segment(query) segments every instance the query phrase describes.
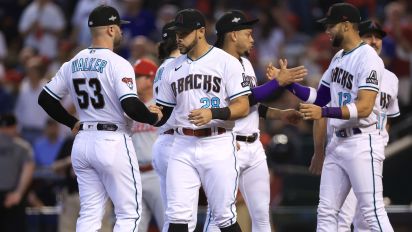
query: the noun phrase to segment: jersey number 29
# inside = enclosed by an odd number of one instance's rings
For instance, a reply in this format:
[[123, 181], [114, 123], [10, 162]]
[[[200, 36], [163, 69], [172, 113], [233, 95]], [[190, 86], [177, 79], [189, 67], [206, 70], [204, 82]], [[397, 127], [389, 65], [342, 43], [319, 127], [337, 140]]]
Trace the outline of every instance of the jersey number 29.
[[[100, 109], [104, 107], [105, 103], [103, 95], [101, 93], [101, 86], [100, 82], [97, 78], [93, 78], [87, 79], [80, 78], [78, 79], [73, 79], [73, 83], [75, 91], [78, 96], [78, 100], [79, 106], [81, 109], [85, 109], [89, 107], [89, 98], [92, 105], [95, 109]], [[81, 89], [81, 86], [85, 85], [87, 80], [88, 80], [88, 85], [92, 88], [94, 89], [94, 95], [93, 97], [89, 97], [89, 93], [85, 90]]]

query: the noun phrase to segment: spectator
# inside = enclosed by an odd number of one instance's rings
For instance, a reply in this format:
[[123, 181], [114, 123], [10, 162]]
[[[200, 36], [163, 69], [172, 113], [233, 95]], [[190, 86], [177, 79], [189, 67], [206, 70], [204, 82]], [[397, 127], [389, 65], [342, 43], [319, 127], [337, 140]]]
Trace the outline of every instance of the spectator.
[[32, 158], [32, 150], [29, 144], [17, 136], [16, 118], [12, 115], [8, 114], [4, 114], [0, 116], [0, 148], [1, 152], [0, 159], [0, 228], [2, 232], [21, 232], [25, 231], [25, 208], [26, 202], [25, 198], [27, 189], [31, 181], [35, 165]]
[[25, 45], [36, 48], [39, 50], [40, 55], [44, 55], [50, 59], [54, 58], [57, 54], [57, 42], [59, 37], [64, 30], [65, 22], [64, 16], [59, 7], [50, 0], [35, 0], [25, 8], [19, 22], [19, 31], [25, 39]]
[[42, 134], [46, 121], [48, 117], [46, 113], [37, 103], [38, 97], [43, 87], [46, 83], [46, 81], [43, 77], [45, 73], [46, 69], [45, 65], [43, 61], [40, 57], [33, 57], [27, 61], [26, 67], [27, 75], [24, 79], [21, 85], [19, 93], [17, 99], [15, 113], [18, 119], [19, 125], [21, 127], [21, 131], [22, 137], [33, 145], [36, 139], [40, 137]]
[[46, 125], [43, 136], [36, 140], [34, 144], [34, 154], [36, 165], [40, 167], [51, 167], [56, 158], [59, 151], [64, 141], [64, 139], [59, 136], [59, 123], [52, 119], [47, 119]]

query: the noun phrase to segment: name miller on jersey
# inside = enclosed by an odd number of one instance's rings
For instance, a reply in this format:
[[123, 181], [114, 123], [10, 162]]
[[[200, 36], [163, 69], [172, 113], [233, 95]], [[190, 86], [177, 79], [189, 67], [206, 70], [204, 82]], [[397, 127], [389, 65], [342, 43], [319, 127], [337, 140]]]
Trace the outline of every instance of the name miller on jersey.
[[353, 75], [351, 74], [347, 71], [338, 67], [337, 67], [332, 70], [332, 79], [331, 77], [332, 82], [335, 82], [342, 85], [342, 87], [351, 90], [353, 85]]
[[80, 71], [96, 71], [102, 73], [103, 73], [103, 69], [104, 69], [108, 62], [106, 60], [93, 58], [80, 58], [72, 61], [71, 68], [72, 66], [72, 73], [74, 73]]
[[208, 92], [212, 91], [218, 93], [220, 92], [222, 80], [220, 77], [212, 76], [213, 75], [195, 74], [190, 74], [187, 76], [179, 79], [171, 84], [171, 87], [175, 96], [176, 96], [181, 93], [181, 92], [186, 91], [193, 89], [202, 89]]

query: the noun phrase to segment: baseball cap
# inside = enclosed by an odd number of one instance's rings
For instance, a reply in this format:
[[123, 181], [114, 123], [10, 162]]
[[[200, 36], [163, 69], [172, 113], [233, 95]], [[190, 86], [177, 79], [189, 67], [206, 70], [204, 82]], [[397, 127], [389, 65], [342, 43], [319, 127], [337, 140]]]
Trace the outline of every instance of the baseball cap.
[[140, 59], [138, 59], [135, 63], [134, 67], [134, 71], [136, 76], [149, 76], [150, 78], [154, 78], [155, 75], [158, 67], [154, 62], [148, 59], [144, 58]]
[[175, 38], [176, 36], [176, 35], [175, 31], [171, 29], [174, 25], [174, 21], [172, 21], [167, 23], [163, 26], [162, 31], [162, 39], [165, 40], [169, 38]]
[[351, 4], [347, 3], [336, 3], [331, 6], [328, 11], [326, 17], [319, 20], [317, 22], [324, 24], [336, 24], [338, 23], [347, 21], [355, 23], [360, 23], [361, 19], [359, 11], [356, 7]]
[[359, 24], [359, 32], [360, 36], [362, 36], [368, 33], [376, 33], [382, 38], [386, 36], [386, 32], [384, 31], [382, 27], [377, 21], [373, 20], [366, 20], [368, 21], [364, 21]]
[[216, 23], [216, 30], [217, 34], [222, 34], [227, 32], [240, 30], [252, 28], [254, 24], [255, 24], [260, 20], [258, 19], [248, 20], [243, 12], [238, 10], [234, 10], [227, 12], [221, 17], [220, 17]]
[[198, 29], [202, 27], [205, 27], [205, 19], [202, 13], [199, 11], [195, 9], [186, 9], [179, 11], [176, 16], [174, 21], [174, 25], [170, 28], [171, 30], [180, 31], [192, 31]]
[[0, 117], [0, 128], [2, 128], [12, 126], [17, 124], [17, 122], [16, 118], [13, 114], [9, 113], [5, 113], [7, 114], [1, 114]]
[[90, 14], [88, 20], [88, 26], [90, 27], [94, 27], [111, 25], [115, 25], [126, 24], [131, 23], [128, 21], [120, 20], [120, 17], [118, 11], [114, 8], [110, 6], [106, 5], [101, 5], [93, 9], [93, 10]]

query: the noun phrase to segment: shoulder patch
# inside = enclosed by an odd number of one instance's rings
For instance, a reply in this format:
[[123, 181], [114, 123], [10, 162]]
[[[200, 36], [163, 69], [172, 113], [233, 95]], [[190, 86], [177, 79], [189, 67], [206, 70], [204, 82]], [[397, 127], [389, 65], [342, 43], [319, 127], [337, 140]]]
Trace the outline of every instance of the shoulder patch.
[[129, 77], [123, 77], [122, 79], [122, 83], [123, 81], [132, 91], [133, 87], [133, 79]]
[[366, 83], [377, 85], [378, 85], [378, 81], [377, 74], [375, 70], [372, 70], [369, 76], [366, 80]]
[[246, 73], [242, 73], [243, 81], [241, 82], [241, 86], [244, 87], [250, 86], [251, 82], [250, 84], [250, 80], [249, 77], [244, 74]]

